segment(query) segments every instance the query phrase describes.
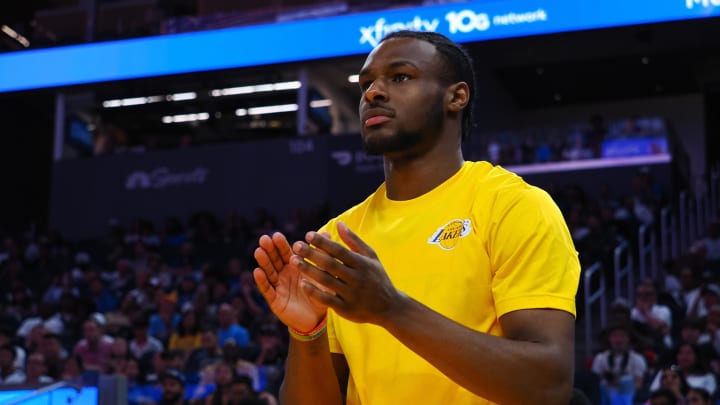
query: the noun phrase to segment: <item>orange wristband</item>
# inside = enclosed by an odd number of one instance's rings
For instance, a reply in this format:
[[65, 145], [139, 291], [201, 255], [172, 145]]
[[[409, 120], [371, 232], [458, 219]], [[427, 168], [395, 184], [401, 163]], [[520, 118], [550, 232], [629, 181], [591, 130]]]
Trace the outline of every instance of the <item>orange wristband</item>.
[[288, 327], [289, 332], [290, 336], [298, 340], [303, 341], [311, 341], [317, 339], [325, 333], [327, 326], [327, 312], [316, 327], [309, 331], [304, 332], [297, 330], [291, 327]]

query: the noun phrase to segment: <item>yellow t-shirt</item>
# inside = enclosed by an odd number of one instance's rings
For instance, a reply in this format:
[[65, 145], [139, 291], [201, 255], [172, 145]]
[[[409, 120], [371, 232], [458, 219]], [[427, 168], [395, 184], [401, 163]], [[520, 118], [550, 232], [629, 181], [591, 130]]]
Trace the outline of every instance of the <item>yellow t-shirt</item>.
[[[498, 319], [502, 315], [519, 309], [548, 308], [563, 310], [575, 315], [575, 296], [579, 280], [580, 269], [576, 251], [561, 213], [547, 193], [526, 183], [517, 175], [485, 162], [466, 162], [458, 172], [445, 182], [424, 195], [408, 201], [387, 200], [384, 184], [363, 202], [330, 221], [322, 228], [338, 240], [336, 222], [341, 220], [375, 250], [395, 287], [444, 316], [475, 330], [499, 336], [503, 334]], [[456, 405], [489, 403], [456, 384], [381, 328], [374, 325], [352, 323], [330, 311], [328, 325], [329, 349], [346, 357], [351, 372], [347, 395], [347, 404], [451, 404]]]
[[173, 333], [170, 338], [168, 346], [169, 350], [182, 350], [189, 353], [191, 351], [200, 347], [201, 347], [201, 334], [199, 333], [194, 334], [190, 335], [181, 336], [177, 333]]

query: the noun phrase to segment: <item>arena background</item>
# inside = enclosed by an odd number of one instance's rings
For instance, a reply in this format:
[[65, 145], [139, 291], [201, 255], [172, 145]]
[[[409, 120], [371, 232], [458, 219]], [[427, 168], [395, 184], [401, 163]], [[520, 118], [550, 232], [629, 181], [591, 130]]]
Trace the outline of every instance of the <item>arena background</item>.
[[[590, 209], [572, 209], [579, 192], [585, 205], [612, 197], [622, 204], [637, 193], [638, 181], [646, 181], [659, 198], [650, 205], [652, 219], [622, 229], [607, 249], [579, 249], [585, 270], [601, 262], [606, 286], [604, 299], [586, 303], [586, 293], [602, 288], [596, 281], [580, 287], [576, 367], [585, 372], [592, 355], [602, 348], [601, 330], [606, 326], [610, 304], [623, 297], [632, 304], [635, 285], [643, 276], [666, 277], [667, 262], [685, 257], [705, 234], [705, 227], [718, 220], [718, 164], [720, 157], [720, 6], [709, 0], [669, 0], [660, 5], [649, 1], [623, 6], [587, 0], [554, 2], [502, 0], [472, 1], [359, 1], [87, 0], [43, 0], [0, 4], [0, 181], [5, 191], [0, 203], [0, 234], [26, 248], [42, 235], [61, 234], [72, 253], [102, 254], [102, 242], [118, 229], [131, 230], [141, 220], [153, 224], [159, 234], [169, 217], [187, 221], [200, 213], [221, 219], [233, 215], [253, 221], [270, 214], [278, 224], [293, 223], [297, 215], [325, 217], [356, 203], [377, 186], [382, 177], [381, 161], [363, 154], [357, 136], [356, 104], [360, 93], [349, 77], [358, 71], [373, 35], [395, 20], [413, 25], [437, 15], [439, 24], [454, 28], [474, 59], [478, 76], [477, 128], [464, 146], [466, 157], [504, 164], [557, 197], [572, 229], [591, 228], [586, 219], [596, 215]], [[45, 51], [79, 49], [97, 44], [112, 46], [155, 38], [181, 38], [209, 32], [194, 51], [227, 56], [230, 65], [184, 69], [127, 76], [109, 60], [66, 56], [63, 62]], [[309, 23], [301, 38], [286, 39], [292, 46], [273, 41], [273, 27], [286, 27]], [[339, 22], [366, 15], [372, 23], [348, 29], [357, 46], [334, 45], [345, 34]], [[45, 82], [44, 77], [63, 77], [62, 69], [109, 74], [103, 78]], [[515, 10], [547, 13], [530, 17], [550, 20], [515, 22], [510, 15]], [[276, 63], [243, 62], [252, 52], [276, 58]], [[284, 112], [252, 112], [253, 107], [295, 105]], [[637, 233], [643, 223], [655, 238], [647, 245]], [[600, 140], [591, 141], [597, 124], [603, 128]], [[277, 184], [292, 188], [289, 201]], [[266, 26], [267, 31], [232, 31]], [[44, 58], [22, 59], [35, 51]], [[189, 52], [181, 59], [203, 58]], [[704, 271], [717, 264], [702, 262]], [[0, 276], [11, 278], [5, 265]], [[39, 301], [45, 284], [35, 294]]]

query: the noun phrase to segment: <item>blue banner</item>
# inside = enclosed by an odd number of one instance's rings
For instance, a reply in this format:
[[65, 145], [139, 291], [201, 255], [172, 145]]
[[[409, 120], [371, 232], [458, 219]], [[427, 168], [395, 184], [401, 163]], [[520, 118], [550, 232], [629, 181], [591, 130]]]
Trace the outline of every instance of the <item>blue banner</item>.
[[435, 31], [445, 34], [459, 42], [470, 42], [571, 31], [720, 16], [720, 0], [483, 0], [443, 5], [390, 10], [299, 21], [117, 41], [0, 54], [0, 92], [5, 92], [97, 82], [205, 71], [361, 54], [368, 52], [388, 32], [404, 29]]
[[669, 154], [667, 138], [663, 137], [646, 137], [642, 138], [635, 138], [613, 139], [602, 142], [602, 157], [606, 158], [646, 156], [665, 154]]

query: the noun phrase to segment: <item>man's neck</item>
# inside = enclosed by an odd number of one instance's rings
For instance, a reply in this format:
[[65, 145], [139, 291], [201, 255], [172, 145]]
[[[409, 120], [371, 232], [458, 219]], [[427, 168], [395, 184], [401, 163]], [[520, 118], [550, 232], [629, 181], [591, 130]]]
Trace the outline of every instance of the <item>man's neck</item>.
[[462, 155], [458, 150], [457, 155], [442, 160], [434, 159], [428, 156], [413, 160], [395, 160], [385, 157], [385, 170], [386, 192], [389, 199], [398, 201], [414, 199], [432, 190], [449, 179], [461, 169], [464, 162]]

